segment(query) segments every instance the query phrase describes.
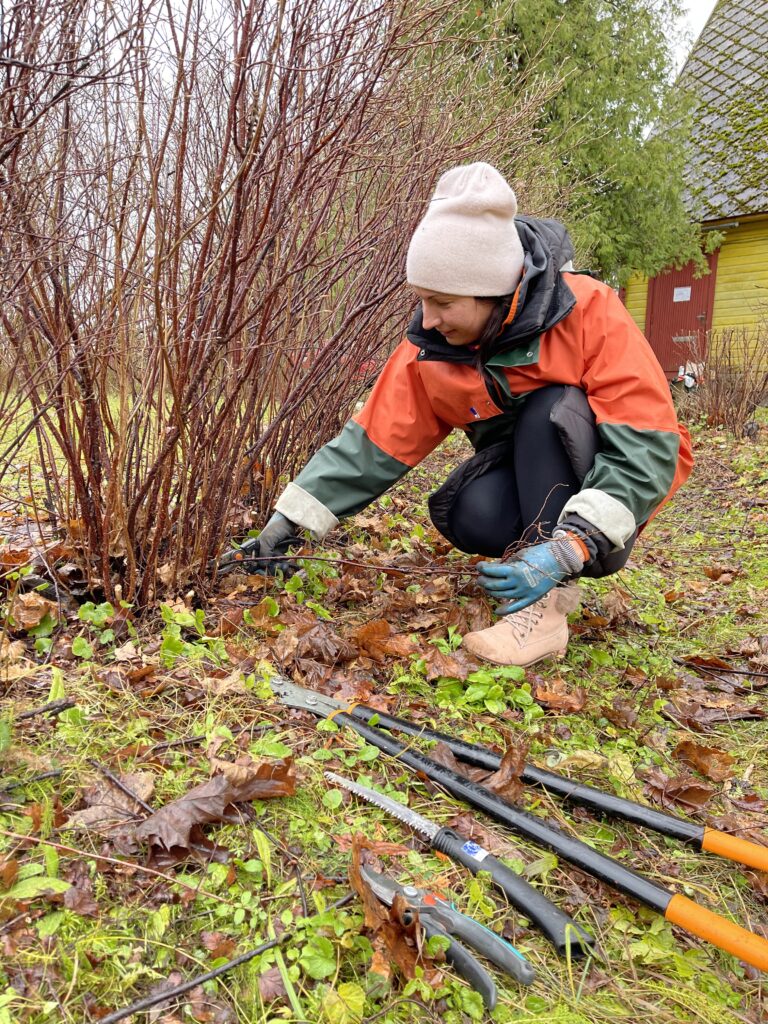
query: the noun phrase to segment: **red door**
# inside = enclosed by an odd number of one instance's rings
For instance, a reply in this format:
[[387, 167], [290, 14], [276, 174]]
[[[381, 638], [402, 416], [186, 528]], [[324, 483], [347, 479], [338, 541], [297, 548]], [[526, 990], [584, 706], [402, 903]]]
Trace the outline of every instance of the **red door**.
[[668, 378], [676, 377], [680, 367], [690, 363], [701, 363], [705, 361], [707, 337], [711, 326], [717, 262], [717, 252], [707, 256], [710, 273], [697, 279], [693, 275], [693, 265], [690, 263], [679, 269], [670, 271], [651, 279], [649, 286], [645, 333]]

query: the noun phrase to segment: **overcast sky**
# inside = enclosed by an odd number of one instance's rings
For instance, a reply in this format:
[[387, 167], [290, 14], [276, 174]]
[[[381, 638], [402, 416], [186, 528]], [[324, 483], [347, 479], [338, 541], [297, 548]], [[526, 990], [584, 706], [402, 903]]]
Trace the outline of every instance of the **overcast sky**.
[[680, 29], [688, 33], [689, 39], [679, 47], [677, 59], [678, 69], [682, 67], [693, 44], [703, 28], [717, 1], [718, 0], [686, 0], [687, 13], [680, 20], [678, 24]]

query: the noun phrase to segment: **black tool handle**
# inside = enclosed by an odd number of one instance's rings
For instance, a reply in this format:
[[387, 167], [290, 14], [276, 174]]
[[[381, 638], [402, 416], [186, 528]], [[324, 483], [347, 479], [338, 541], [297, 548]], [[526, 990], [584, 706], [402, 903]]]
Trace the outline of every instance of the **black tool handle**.
[[449, 939], [450, 944], [445, 953], [446, 960], [465, 981], [476, 991], [480, 994], [484, 1004], [489, 1011], [495, 1007], [497, 1000], [497, 993], [496, 986], [492, 978], [479, 962], [468, 950], [455, 940], [436, 922], [425, 917], [420, 917], [420, 922], [427, 936], [440, 935]]
[[489, 872], [496, 887], [504, 893], [510, 904], [531, 921], [554, 946], [559, 954], [578, 958], [587, 954], [594, 943], [593, 938], [540, 892], [508, 867], [477, 844], [462, 837], [451, 828], [442, 828], [432, 840], [432, 847], [465, 866], [474, 874], [483, 871]]
[[[527, 763], [520, 775], [522, 783], [540, 786], [568, 801], [586, 807], [595, 814], [616, 817], [687, 843], [700, 851], [705, 833], [703, 826], [581, 783]], [[358, 720], [368, 722], [375, 714], [377, 725], [385, 729], [446, 744], [455, 756], [466, 763], [490, 771], [497, 771], [502, 760], [499, 755], [483, 747], [399, 718], [381, 713], [364, 705], [355, 705], [351, 713]]]
[[673, 893], [669, 890], [607, 856], [599, 853], [583, 842], [565, 835], [560, 829], [509, 803], [491, 791], [427, 757], [417, 750], [409, 749], [386, 733], [362, 723], [347, 713], [340, 713], [335, 716], [335, 722], [351, 727], [370, 743], [441, 785], [452, 795], [479, 809], [534, 843], [552, 850], [559, 856], [604, 882], [637, 899], [664, 915]]

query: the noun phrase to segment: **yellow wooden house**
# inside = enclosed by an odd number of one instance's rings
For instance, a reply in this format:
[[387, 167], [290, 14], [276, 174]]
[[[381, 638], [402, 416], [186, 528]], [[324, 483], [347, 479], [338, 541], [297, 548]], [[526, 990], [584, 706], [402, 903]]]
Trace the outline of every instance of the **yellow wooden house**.
[[626, 306], [652, 345], [669, 377], [675, 377], [680, 367], [695, 358], [704, 359], [709, 338], [729, 332], [756, 335], [759, 323], [768, 327], [768, 2], [764, 0], [719, 0], [680, 74], [679, 85], [695, 94], [695, 107], [685, 173], [687, 207], [704, 232], [716, 231], [723, 241], [708, 257], [710, 273], [697, 277], [691, 264], [649, 279], [634, 274], [623, 291]]

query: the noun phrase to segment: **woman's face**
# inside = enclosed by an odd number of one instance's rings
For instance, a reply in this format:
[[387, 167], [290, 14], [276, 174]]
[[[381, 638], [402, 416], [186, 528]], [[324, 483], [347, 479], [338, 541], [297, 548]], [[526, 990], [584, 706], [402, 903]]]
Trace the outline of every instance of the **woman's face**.
[[473, 297], [459, 296], [417, 288], [412, 288], [422, 304], [423, 324], [424, 329], [437, 329], [451, 346], [464, 346], [477, 341], [490, 316], [494, 306], [493, 300], [479, 299]]

